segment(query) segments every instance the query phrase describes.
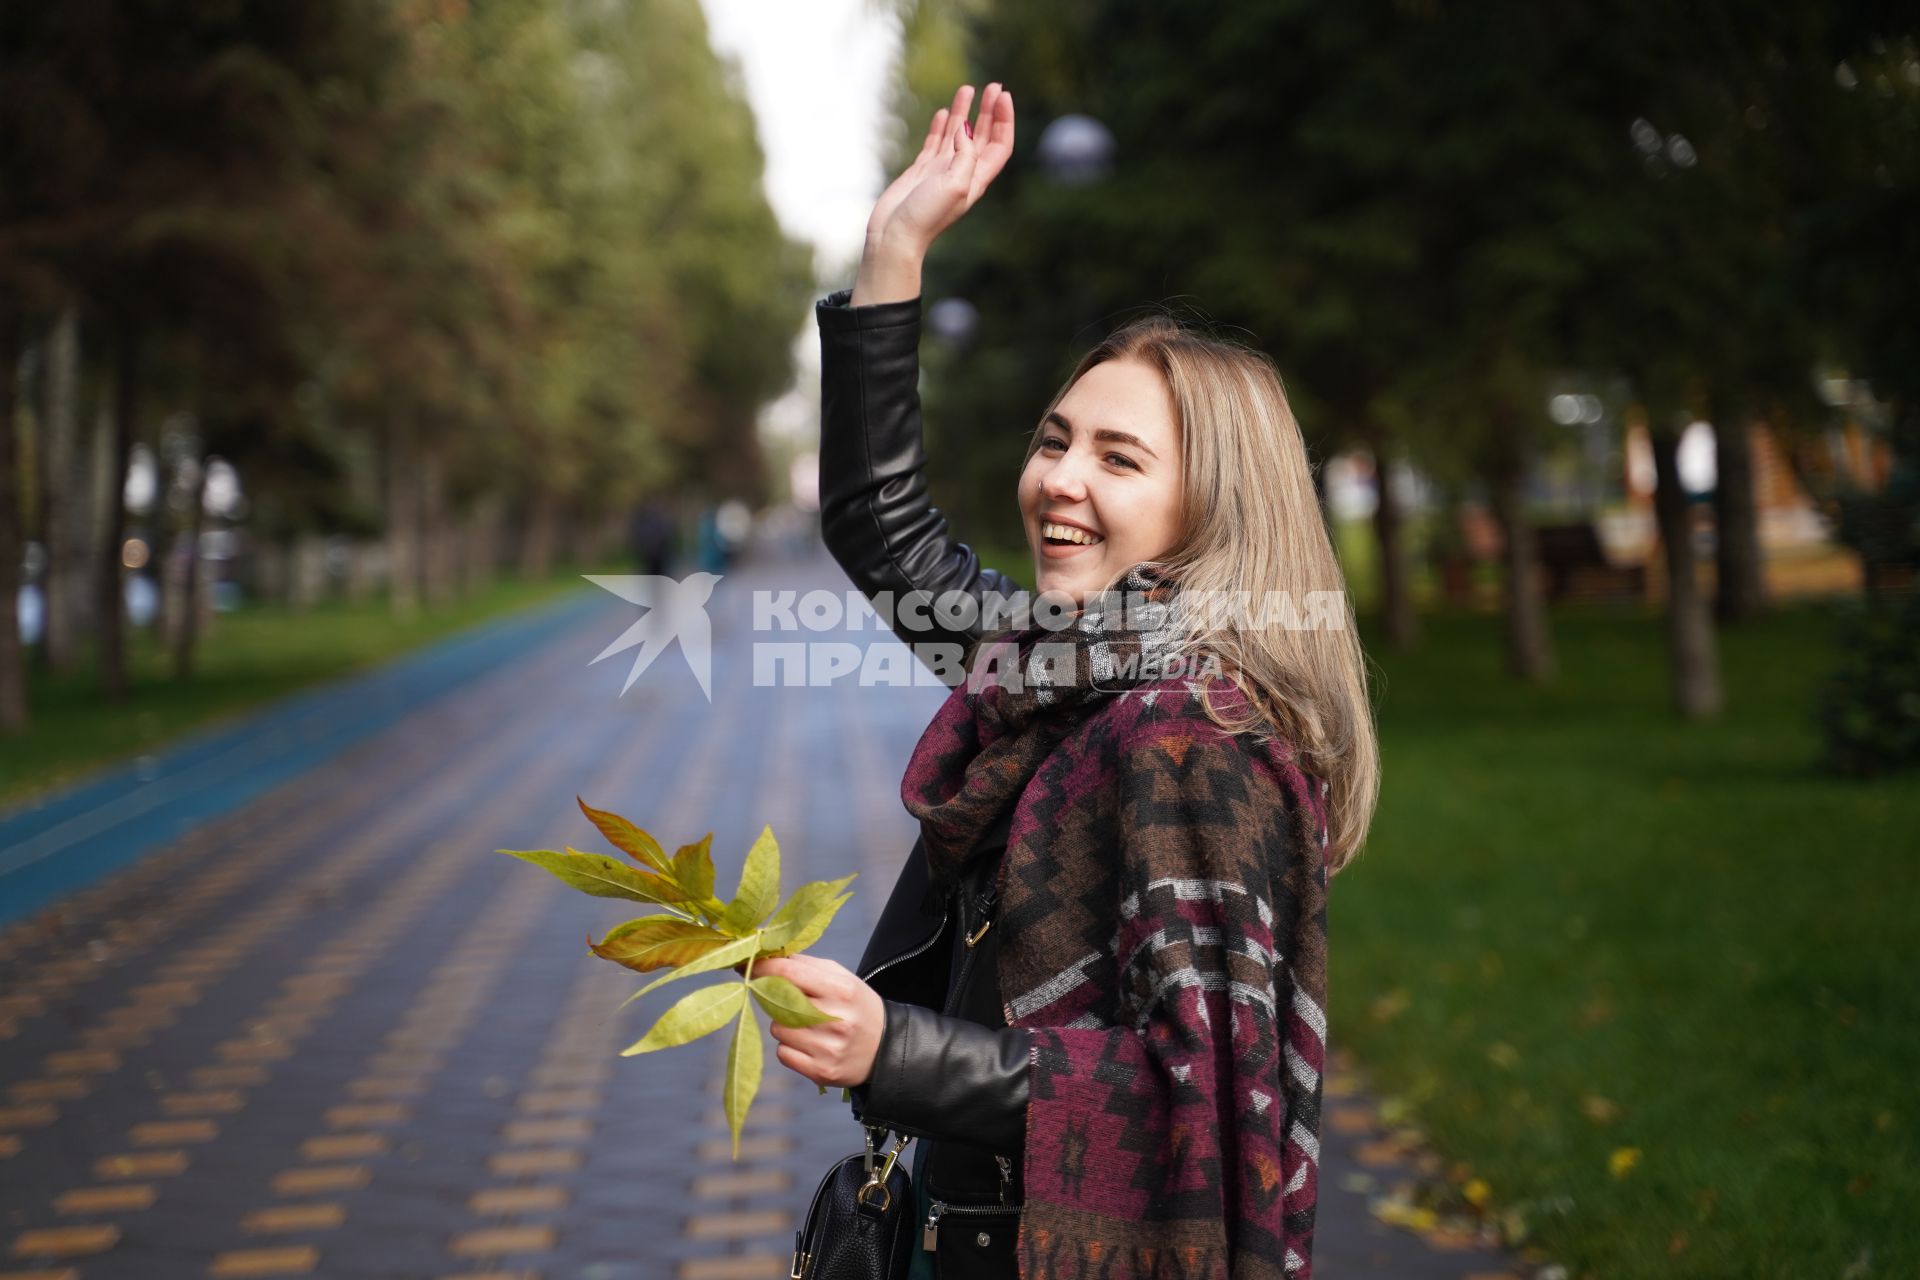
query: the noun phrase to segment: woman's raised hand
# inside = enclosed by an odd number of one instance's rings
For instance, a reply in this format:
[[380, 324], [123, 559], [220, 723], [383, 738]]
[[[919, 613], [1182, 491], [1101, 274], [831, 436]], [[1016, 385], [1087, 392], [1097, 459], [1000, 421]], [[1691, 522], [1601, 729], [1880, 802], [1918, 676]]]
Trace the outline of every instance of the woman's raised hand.
[[987, 84], [975, 123], [966, 118], [975, 93], [972, 85], [962, 85], [956, 92], [951, 107], [936, 110], [918, 156], [880, 196], [867, 227], [867, 246], [922, 257], [938, 236], [969, 210], [1006, 165], [1014, 146], [1015, 118], [1012, 96], [997, 82]]

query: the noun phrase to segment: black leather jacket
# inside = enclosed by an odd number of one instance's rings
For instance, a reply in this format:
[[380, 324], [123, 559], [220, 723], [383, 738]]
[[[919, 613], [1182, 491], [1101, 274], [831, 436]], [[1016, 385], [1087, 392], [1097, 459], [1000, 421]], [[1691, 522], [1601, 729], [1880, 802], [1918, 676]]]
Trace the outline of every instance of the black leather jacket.
[[[956, 891], [932, 895], [924, 848], [916, 841], [857, 970], [886, 1001], [886, 1024], [871, 1078], [852, 1094], [862, 1120], [920, 1137], [934, 1205], [939, 1276], [1011, 1275], [1017, 1215], [1005, 1210], [1020, 1203], [1031, 1035], [1004, 1022], [992, 912], [1010, 809], [975, 849]], [[821, 502], [823, 537], [837, 561], [864, 594], [958, 591], [1012, 595], [1022, 589], [950, 536], [946, 520], [928, 499], [918, 387], [921, 299], [850, 307], [851, 290], [840, 290], [815, 305], [822, 346]], [[950, 630], [929, 614], [927, 630], [902, 630], [902, 640], [967, 649], [980, 630]]]

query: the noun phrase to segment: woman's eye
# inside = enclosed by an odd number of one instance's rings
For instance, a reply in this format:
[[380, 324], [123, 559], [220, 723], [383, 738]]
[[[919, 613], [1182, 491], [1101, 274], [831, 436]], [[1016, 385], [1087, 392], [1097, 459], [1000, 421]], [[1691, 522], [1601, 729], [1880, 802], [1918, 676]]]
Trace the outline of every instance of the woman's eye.
[[1114, 460], [1120, 465], [1130, 468], [1135, 468], [1136, 464], [1127, 456], [1116, 453], [1112, 453], [1107, 455], [1109, 459]]
[[1065, 442], [1057, 437], [1050, 436], [1043, 439], [1041, 448], [1059, 447], [1065, 447]]

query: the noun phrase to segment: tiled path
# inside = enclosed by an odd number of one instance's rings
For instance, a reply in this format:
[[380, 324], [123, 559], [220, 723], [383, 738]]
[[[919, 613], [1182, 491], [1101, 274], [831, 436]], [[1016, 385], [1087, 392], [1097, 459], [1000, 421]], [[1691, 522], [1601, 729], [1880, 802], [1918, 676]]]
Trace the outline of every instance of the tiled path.
[[[576, 793], [680, 843], [712, 829], [724, 878], [763, 823], [771, 823], [786, 853], [786, 884], [862, 870], [855, 899], [816, 951], [852, 963], [913, 834], [896, 792], [901, 765], [943, 692], [936, 688], [754, 688], [749, 594], [755, 587], [847, 589], [837, 569], [822, 559], [740, 569], [715, 594], [713, 704], [670, 651], [622, 698], [627, 658], [588, 663], [636, 615], [612, 597], [557, 631], [529, 630], [522, 655], [421, 703], [390, 726], [191, 829], [161, 849], [0, 935], [0, 1280], [130, 1280], [278, 1276], [580, 1280], [716, 1280], [785, 1277], [795, 1220], [821, 1171], [856, 1144], [846, 1109], [772, 1064], [737, 1163], [730, 1159], [715, 1083], [723, 1049], [715, 1042], [629, 1060], [616, 1056], [658, 1013], [658, 998], [618, 1011], [635, 982], [581, 945], [627, 912], [574, 893], [492, 849], [600, 845], [573, 805]], [[1479, 1249], [1441, 1250], [1370, 1215], [1357, 1176], [1393, 1181], [1387, 1152], [1348, 1071], [1331, 1073], [1317, 1275], [1464, 1279], [1520, 1274]]]

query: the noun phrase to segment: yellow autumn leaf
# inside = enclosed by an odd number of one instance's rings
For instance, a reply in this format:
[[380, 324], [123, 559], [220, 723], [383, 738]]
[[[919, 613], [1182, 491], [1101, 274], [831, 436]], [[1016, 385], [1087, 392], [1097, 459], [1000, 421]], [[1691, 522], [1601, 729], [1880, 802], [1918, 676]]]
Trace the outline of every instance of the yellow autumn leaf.
[[1373, 1000], [1370, 1010], [1371, 1016], [1375, 1022], [1385, 1023], [1391, 1021], [1404, 1013], [1411, 1003], [1410, 993], [1404, 988], [1394, 988]]
[[1601, 1095], [1587, 1094], [1581, 1099], [1580, 1110], [1585, 1117], [1594, 1122], [1603, 1124], [1610, 1123], [1618, 1119], [1621, 1113], [1619, 1104]]
[[752, 974], [752, 962], [760, 955], [798, 955], [820, 938], [849, 895], [845, 891], [854, 876], [805, 884], [784, 907], [780, 903], [780, 852], [770, 826], [764, 827], [748, 852], [734, 898], [724, 903], [713, 896], [712, 834], [678, 848], [670, 858], [656, 837], [620, 815], [590, 807], [576, 797], [582, 811], [627, 860], [573, 850], [499, 851], [543, 869], [582, 893], [647, 903], [667, 910], [618, 924], [597, 944], [588, 936], [588, 946], [596, 955], [640, 973], [666, 969], [628, 999], [627, 1004], [676, 979], [744, 965], [739, 982], [723, 982], [686, 995], [667, 1010], [644, 1036], [621, 1052], [632, 1057], [684, 1045], [733, 1024], [721, 1092], [734, 1158], [765, 1068], [755, 1005], [785, 1026], [808, 1026], [833, 1020], [812, 1004], [797, 986], [780, 977]]
[[576, 795], [577, 803], [582, 811], [608, 841], [621, 851], [656, 874], [670, 874], [670, 863], [662, 847], [656, 838], [619, 815], [593, 808]]
[[1462, 1193], [1465, 1199], [1477, 1208], [1484, 1207], [1491, 1197], [1491, 1189], [1485, 1180], [1476, 1177], [1467, 1182]]
[[728, 1052], [723, 1088], [723, 1102], [732, 1140], [732, 1158], [738, 1159], [741, 1134], [752, 1102], [760, 1087], [763, 1071], [763, 1049], [756, 1017], [751, 1003], [743, 1001]]
[[1608, 1167], [1611, 1174], [1617, 1178], [1626, 1176], [1638, 1163], [1642, 1153], [1639, 1147], [1623, 1147], [1614, 1150], [1609, 1156]]
[[1392, 1198], [1383, 1198], [1373, 1201], [1369, 1208], [1377, 1220], [1390, 1225], [1407, 1225], [1413, 1209], [1403, 1200]]

